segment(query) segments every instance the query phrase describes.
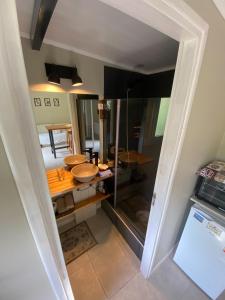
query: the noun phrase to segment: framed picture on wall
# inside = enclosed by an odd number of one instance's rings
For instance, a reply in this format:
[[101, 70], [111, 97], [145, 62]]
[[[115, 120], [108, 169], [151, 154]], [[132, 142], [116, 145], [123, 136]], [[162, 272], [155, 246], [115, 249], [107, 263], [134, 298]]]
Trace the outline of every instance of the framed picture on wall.
[[60, 106], [59, 98], [53, 98], [54, 107], [55, 106]]
[[51, 106], [51, 103], [50, 98], [44, 98], [45, 107], [46, 106]]
[[39, 98], [34, 98], [34, 105], [37, 106], [41, 106], [41, 99]]

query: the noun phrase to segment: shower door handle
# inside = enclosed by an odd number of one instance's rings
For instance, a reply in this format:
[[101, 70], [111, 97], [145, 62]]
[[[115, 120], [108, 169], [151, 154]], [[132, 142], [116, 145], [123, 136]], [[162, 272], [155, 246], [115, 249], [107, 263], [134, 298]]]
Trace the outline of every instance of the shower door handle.
[[153, 207], [155, 205], [156, 197], [156, 193], [154, 191], [152, 198], [152, 203], [151, 203]]

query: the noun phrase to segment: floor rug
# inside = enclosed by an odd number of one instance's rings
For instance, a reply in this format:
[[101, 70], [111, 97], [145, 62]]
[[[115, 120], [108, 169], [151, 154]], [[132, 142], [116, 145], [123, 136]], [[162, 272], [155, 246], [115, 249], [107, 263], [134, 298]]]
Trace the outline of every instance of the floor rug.
[[84, 220], [83, 222], [68, 230], [60, 234], [60, 238], [62, 246], [64, 257], [66, 264], [67, 264], [72, 261], [91, 248], [97, 244], [97, 243], [88, 225]]

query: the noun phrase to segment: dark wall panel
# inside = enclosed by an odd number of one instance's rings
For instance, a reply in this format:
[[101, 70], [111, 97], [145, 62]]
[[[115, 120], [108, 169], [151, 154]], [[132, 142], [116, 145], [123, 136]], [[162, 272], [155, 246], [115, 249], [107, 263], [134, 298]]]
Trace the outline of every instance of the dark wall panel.
[[162, 97], [169, 97], [171, 93], [174, 75], [174, 70], [159, 73], [150, 75], [144, 75], [139, 73], [128, 71], [123, 70], [105, 66], [104, 71], [104, 95], [105, 99], [109, 99], [126, 98], [126, 92], [129, 87], [129, 97], [136, 98]]

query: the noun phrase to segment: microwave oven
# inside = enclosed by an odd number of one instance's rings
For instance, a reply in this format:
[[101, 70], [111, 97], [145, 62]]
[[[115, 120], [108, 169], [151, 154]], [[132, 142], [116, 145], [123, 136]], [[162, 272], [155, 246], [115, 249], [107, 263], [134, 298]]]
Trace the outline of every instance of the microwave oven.
[[[213, 162], [200, 170], [198, 173], [199, 176], [196, 185], [195, 190], [195, 194], [198, 198], [207, 202], [224, 211], [225, 211], [225, 174], [224, 170], [225, 166], [225, 163], [222, 162], [218, 162], [220, 164], [217, 171], [215, 162]], [[221, 171], [221, 164], [223, 163], [224, 165], [224, 166]]]

